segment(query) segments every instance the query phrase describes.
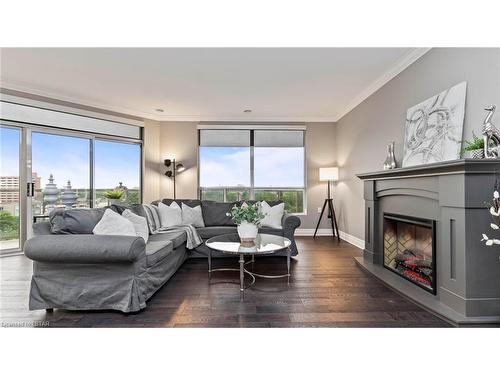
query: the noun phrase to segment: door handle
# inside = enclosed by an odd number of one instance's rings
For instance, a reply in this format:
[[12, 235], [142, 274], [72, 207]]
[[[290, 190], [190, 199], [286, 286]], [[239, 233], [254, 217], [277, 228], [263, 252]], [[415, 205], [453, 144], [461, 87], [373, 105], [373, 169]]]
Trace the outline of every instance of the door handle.
[[35, 184], [32, 182], [28, 182], [27, 185], [27, 197], [32, 197], [34, 196]]

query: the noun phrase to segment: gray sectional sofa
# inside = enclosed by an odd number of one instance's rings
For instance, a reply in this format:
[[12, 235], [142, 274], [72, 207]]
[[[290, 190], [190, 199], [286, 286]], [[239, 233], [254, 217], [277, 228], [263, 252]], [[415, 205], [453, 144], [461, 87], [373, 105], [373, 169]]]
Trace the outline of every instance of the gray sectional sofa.
[[[98, 310], [107, 309], [118, 310], [126, 313], [138, 311], [146, 307], [146, 302], [160, 287], [166, 283], [189, 257], [199, 258], [206, 256], [208, 249], [204, 243], [193, 250], [186, 249], [186, 233], [160, 233], [150, 235], [147, 244], [141, 237], [100, 235], [93, 235], [92, 230], [104, 213], [104, 209], [74, 209], [60, 212], [51, 216], [50, 222], [34, 223], [34, 236], [25, 243], [24, 252], [27, 257], [33, 260], [33, 274], [31, 284], [29, 307], [31, 310], [61, 308], [71, 310]], [[223, 203], [195, 200], [176, 200], [192, 207], [201, 205], [205, 228], [198, 228], [198, 232], [204, 241], [216, 235], [238, 232], [236, 227], [225, 214], [236, 203]], [[282, 221], [282, 229], [261, 227], [259, 232], [282, 235], [292, 240], [291, 250], [293, 256], [298, 254], [294, 238], [295, 229], [300, 226], [300, 219], [296, 216], [285, 214]], [[141, 204], [128, 207], [137, 214], [144, 215]], [[111, 206], [116, 211], [120, 213], [127, 207], [121, 206]], [[165, 199], [163, 203], [170, 204], [173, 200]], [[271, 206], [281, 202], [268, 202]]]

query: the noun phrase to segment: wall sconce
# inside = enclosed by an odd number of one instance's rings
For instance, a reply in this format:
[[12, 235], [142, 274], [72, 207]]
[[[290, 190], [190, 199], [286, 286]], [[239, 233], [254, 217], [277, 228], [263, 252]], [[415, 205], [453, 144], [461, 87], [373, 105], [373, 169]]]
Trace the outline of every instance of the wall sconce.
[[176, 199], [176, 175], [179, 173], [183, 172], [186, 168], [180, 163], [176, 163], [176, 159], [165, 159], [164, 161], [164, 165], [168, 168], [166, 172], [165, 173], [166, 176], [173, 179], [173, 198]]

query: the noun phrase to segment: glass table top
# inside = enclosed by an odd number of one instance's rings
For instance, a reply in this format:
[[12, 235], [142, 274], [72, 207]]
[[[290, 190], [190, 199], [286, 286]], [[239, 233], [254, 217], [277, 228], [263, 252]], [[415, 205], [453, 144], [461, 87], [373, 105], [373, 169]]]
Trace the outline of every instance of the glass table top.
[[241, 254], [269, 254], [288, 248], [292, 242], [288, 239], [281, 236], [266, 234], [259, 234], [255, 240], [251, 242], [243, 242], [242, 243], [237, 233], [233, 233], [229, 234], [221, 235], [213, 237], [206, 241], [206, 245], [210, 248], [224, 253]]

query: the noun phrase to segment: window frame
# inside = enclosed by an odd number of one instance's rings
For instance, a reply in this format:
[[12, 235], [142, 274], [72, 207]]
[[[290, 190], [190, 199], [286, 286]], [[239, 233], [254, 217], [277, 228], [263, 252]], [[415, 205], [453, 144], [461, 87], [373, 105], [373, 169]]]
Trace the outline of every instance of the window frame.
[[[197, 154], [197, 180], [198, 190], [197, 188], [198, 199], [202, 199], [202, 191], [216, 191], [223, 190], [223, 194], [224, 202], [227, 202], [227, 191], [230, 190], [249, 191], [250, 200], [255, 200], [255, 191], [302, 191], [303, 203], [303, 212], [291, 212], [291, 214], [298, 215], [307, 215], [307, 159], [306, 128], [304, 127], [291, 128], [273, 127], [244, 127], [238, 128], [236, 127], [230, 128], [219, 126], [206, 126], [200, 125], [197, 130], [198, 141]], [[213, 131], [222, 130], [250, 130], [250, 186], [246, 187], [238, 186], [223, 186], [203, 188], [200, 185], [200, 154], [201, 130], [209, 130]], [[254, 130], [274, 131], [272, 130], [289, 131], [303, 131], [303, 154], [304, 160], [303, 167], [304, 169], [303, 174], [304, 182], [303, 187], [258, 187], [254, 186], [255, 174], [254, 165], [255, 167], [254, 158]]]

